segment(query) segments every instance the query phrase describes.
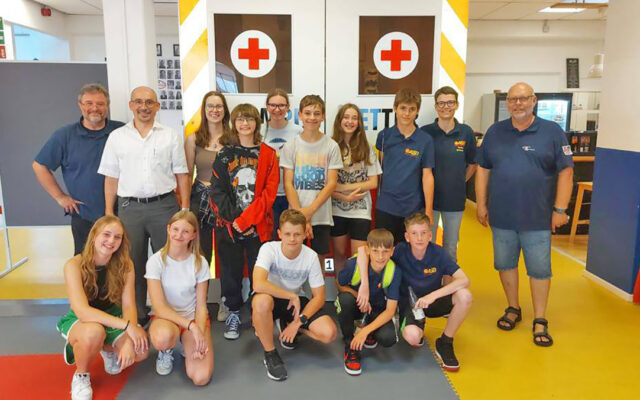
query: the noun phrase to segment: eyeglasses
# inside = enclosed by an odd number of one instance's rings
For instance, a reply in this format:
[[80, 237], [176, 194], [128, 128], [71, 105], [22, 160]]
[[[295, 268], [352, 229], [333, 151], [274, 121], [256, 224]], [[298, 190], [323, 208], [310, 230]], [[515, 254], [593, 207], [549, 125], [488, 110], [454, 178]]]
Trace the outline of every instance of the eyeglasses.
[[528, 102], [532, 97], [533, 99], [533, 95], [528, 95], [530, 96], [512, 97], [507, 97], [506, 99], [508, 103], [513, 104], [520, 103], [524, 103]]
[[435, 103], [438, 108], [443, 108], [446, 106], [450, 107], [454, 107], [457, 103], [458, 102], [454, 100], [450, 100], [448, 101], [439, 101]]
[[215, 104], [207, 103], [206, 105], [206, 109], [210, 110], [214, 110], [219, 111], [224, 110], [224, 105], [220, 104]]
[[87, 102], [83, 102], [79, 103], [81, 104], [85, 107], [90, 108], [94, 107], [94, 106], [98, 108], [103, 108], [107, 107], [107, 104], [103, 102], [99, 102], [95, 103], [90, 101], [85, 101]]
[[131, 102], [135, 104], [138, 107], [144, 105], [148, 107], [151, 107], [157, 104], [157, 102], [153, 100], [149, 99], [145, 100], [139, 99], [131, 100]]
[[256, 119], [252, 117], [237, 117], [235, 121], [240, 124], [249, 123], [255, 123], [256, 121]]
[[272, 109], [274, 109], [283, 110], [289, 106], [288, 104], [281, 104], [271, 103], [267, 103], [267, 106]]

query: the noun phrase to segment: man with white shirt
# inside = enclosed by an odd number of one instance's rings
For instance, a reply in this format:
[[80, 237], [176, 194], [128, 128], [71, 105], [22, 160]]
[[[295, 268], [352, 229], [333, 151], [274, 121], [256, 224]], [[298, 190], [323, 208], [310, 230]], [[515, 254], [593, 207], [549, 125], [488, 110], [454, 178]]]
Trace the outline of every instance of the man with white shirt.
[[189, 184], [188, 171], [185, 157], [183, 136], [174, 130], [155, 121], [155, 115], [160, 108], [155, 91], [148, 87], [138, 87], [132, 91], [129, 106], [135, 118], [121, 128], [114, 130], [107, 141], [98, 172], [105, 176], [105, 214], [114, 215], [114, 206], [117, 196], [118, 214], [124, 225], [131, 243], [131, 257], [134, 263], [135, 275], [136, 302], [138, 311], [138, 322], [144, 326], [148, 320], [146, 303], [147, 287], [144, 277], [150, 238], [153, 251], [157, 251], [165, 244], [167, 235], [166, 226], [169, 219], [180, 208], [173, 191], [178, 187], [182, 209], [189, 209]]
[[[287, 378], [286, 368], [275, 347], [273, 335], [274, 329], [274, 320], [280, 332], [279, 336], [281, 347], [290, 350], [295, 349], [297, 332], [303, 333], [313, 339], [325, 343], [334, 341], [338, 329], [331, 318], [322, 311], [325, 301], [325, 293], [324, 280], [317, 253], [303, 244], [307, 220], [301, 212], [293, 209], [283, 211], [280, 217], [278, 233], [281, 241], [265, 242], [260, 249], [253, 272], [252, 318], [255, 331], [264, 349], [264, 361], [268, 377], [279, 382]], [[304, 282], [308, 282], [312, 293], [311, 300], [301, 295]]]

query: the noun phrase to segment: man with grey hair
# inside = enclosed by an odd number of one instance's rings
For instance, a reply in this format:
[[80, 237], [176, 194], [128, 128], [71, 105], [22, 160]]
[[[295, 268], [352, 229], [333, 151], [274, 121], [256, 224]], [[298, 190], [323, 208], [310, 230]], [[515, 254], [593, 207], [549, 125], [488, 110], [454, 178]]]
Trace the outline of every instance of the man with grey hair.
[[[109, 94], [103, 86], [97, 83], [83, 85], [78, 95], [78, 105], [82, 114], [80, 120], [74, 123], [60, 128], [53, 133], [37, 155], [32, 165], [38, 181], [49, 194], [64, 210], [66, 215], [71, 215], [71, 226], [74, 243], [74, 254], [81, 253], [90, 230], [95, 220], [104, 215], [105, 208], [104, 197], [104, 177], [98, 173], [98, 168], [105, 144], [110, 133], [124, 124], [120, 122], [107, 119], [109, 108]], [[69, 193], [64, 193], [52, 173], [61, 167], [64, 182]]]
[[572, 153], [564, 131], [554, 122], [539, 118], [533, 112], [537, 99], [532, 87], [521, 81], [510, 88], [507, 95], [507, 108], [512, 118], [497, 122], [488, 129], [478, 154], [479, 167], [476, 176], [477, 218], [482, 225], [490, 224], [493, 236], [494, 266], [499, 274], [508, 305], [503, 316], [498, 319], [497, 327], [506, 331], [512, 330], [522, 318], [518, 294], [518, 259], [522, 249], [531, 290], [534, 316], [533, 323], [533, 343], [546, 348], [554, 343], [548, 331], [548, 322], [545, 317], [551, 277], [551, 233], [569, 221], [566, 211], [571, 195], [573, 184], [573, 166]]
[[148, 252], [149, 240], [154, 253], [165, 245], [167, 236], [167, 224], [172, 215], [180, 209], [174, 191], [177, 186], [180, 197], [180, 204], [183, 210], [189, 210], [190, 182], [184, 148], [184, 139], [182, 134], [157, 122], [154, 117], [160, 108], [155, 91], [151, 88], [142, 86], [132, 90], [129, 106], [134, 116], [133, 120], [112, 133], [107, 141], [98, 172], [105, 176], [105, 214], [113, 214], [117, 197], [118, 214], [128, 233], [131, 246], [131, 257], [134, 263], [135, 273], [135, 289], [139, 324], [144, 326], [148, 322], [146, 302], [147, 294], [147, 283], [144, 277]]

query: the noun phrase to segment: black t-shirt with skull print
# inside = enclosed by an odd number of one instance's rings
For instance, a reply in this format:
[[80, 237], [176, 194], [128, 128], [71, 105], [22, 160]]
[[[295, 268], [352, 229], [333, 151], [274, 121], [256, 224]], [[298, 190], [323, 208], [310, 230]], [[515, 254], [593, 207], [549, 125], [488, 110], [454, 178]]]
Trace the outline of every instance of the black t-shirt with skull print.
[[[222, 148], [217, 156], [216, 161], [225, 166], [231, 191], [229, 194], [233, 199], [237, 208], [243, 211], [253, 202], [254, 198], [258, 159], [260, 146], [250, 147], [245, 147], [237, 145], [229, 145]], [[241, 238], [251, 237], [256, 235], [255, 231], [251, 236], [241, 236]]]

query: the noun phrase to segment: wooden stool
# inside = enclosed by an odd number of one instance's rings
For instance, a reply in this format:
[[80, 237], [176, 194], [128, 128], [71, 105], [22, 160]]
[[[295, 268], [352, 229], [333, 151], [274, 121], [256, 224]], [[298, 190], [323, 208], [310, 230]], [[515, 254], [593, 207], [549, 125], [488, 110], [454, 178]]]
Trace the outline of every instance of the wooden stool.
[[573, 219], [571, 227], [569, 241], [572, 242], [574, 241], [578, 225], [590, 224], [590, 219], [581, 220], [579, 219], [585, 190], [593, 192], [593, 182], [578, 182], [578, 189], [576, 201], [574, 211], [572, 218]]

